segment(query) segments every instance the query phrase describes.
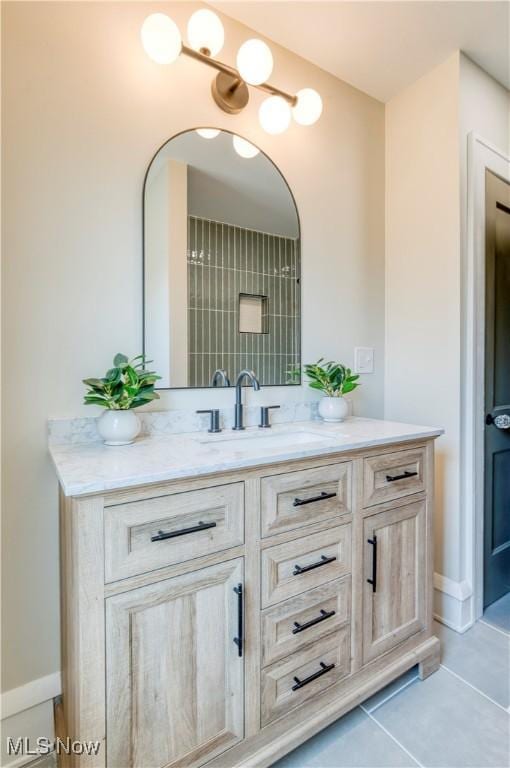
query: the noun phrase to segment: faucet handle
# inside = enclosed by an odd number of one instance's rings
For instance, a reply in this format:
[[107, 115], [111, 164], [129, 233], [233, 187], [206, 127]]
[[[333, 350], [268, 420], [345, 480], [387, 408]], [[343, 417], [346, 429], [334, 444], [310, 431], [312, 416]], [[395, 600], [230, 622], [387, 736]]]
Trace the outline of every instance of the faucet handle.
[[269, 428], [272, 426], [269, 422], [269, 409], [279, 409], [281, 405], [273, 405], [271, 406], [261, 406], [260, 413], [260, 421], [259, 428]]
[[199, 414], [203, 414], [210, 413], [210, 427], [207, 432], [214, 433], [218, 433], [222, 431], [219, 424], [219, 416], [220, 412], [219, 409], [209, 409], [205, 410], [197, 410], [196, 413]]

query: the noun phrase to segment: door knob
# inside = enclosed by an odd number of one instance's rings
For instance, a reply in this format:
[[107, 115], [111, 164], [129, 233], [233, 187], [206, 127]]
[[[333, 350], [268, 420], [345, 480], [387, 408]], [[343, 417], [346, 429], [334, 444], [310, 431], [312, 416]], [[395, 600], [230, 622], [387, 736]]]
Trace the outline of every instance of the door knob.
[[506, 414], [502, 414], [494, 417], [490, 414], [486, 417], [486, 422], [488, 425], [493, 424], [499, 429], [504, 429], [502, 430], [510, 429], [510, 415]]

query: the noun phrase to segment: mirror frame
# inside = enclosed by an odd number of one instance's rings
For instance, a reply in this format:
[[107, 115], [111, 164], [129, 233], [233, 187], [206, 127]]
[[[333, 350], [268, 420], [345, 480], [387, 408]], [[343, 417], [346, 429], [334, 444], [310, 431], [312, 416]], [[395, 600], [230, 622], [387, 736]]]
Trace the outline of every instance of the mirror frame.
[[[231, 130], [217, 127], [210, 125], [202, 125], [180, 131], [162, 143], [152, 156], [144, 175], [142, 190], [142, 353], [146, 355], [146, 267], [145, 228], [146, 188], [149, 173], [154, 162], [160, 151], [170, 142], [184, 134], [204, 128], [210, 128], [235, 136], [246, 138]], [[299, 381], [294, 384], [261, 384], [260, 387], [290, 387], [301, 386], [303, 382], [302, 361], [302, 274], [301, 221], [296, 199], [286, 178], [274, 161], [256, 144], [247, 138], [272, 165], [281, 177], [285, 184], [295, 208], [300, 246], [299, 274], [297, 278], [299, 289], [299, 301], [300, 311], [298, 325], [298, 331], [300, 343], [300, 372]], [[160, 387], [154, 386], [157, 391], [205, 391], [216, 388], [210, 387]], [[221, 389], [235, 389], [235, 382], [228, 387], [221, 387]]]

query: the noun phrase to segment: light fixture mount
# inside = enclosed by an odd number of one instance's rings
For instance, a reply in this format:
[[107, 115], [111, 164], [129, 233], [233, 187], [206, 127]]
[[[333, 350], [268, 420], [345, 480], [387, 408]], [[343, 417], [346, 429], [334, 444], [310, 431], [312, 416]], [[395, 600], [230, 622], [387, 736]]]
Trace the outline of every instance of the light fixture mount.
[[214, 100], [221, 109], [229, 114], [237, 114], [245, 108], [249, 101], [249, 90], [245, 82], [234, 75], [220, 71], [211, 84], [211, 92]]

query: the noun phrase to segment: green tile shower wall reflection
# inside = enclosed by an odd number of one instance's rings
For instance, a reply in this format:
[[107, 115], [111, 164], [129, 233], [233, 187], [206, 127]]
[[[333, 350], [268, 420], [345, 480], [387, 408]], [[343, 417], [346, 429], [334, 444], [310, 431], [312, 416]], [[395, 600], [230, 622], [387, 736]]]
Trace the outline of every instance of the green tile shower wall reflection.
[[[189, 386], [209, 386], [212, 372], [217, 368], [224, 368], [232, 379], [241, 368], [254, 369], [262, 385], [279, 385], [300, 383], [295, 373], [300, 361], [300, 288], [299, 284], [300, 268], [299, 243], [297, 239], [257, 231], [193, 216], [188, 216], [188, 328], [189, 332], [188, 371]], [[239, 299], [240, 293], [267, 297], [267, 333], [239, 333]]]

